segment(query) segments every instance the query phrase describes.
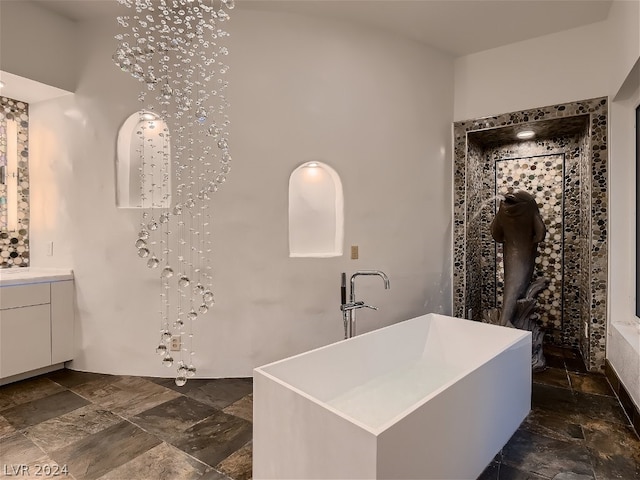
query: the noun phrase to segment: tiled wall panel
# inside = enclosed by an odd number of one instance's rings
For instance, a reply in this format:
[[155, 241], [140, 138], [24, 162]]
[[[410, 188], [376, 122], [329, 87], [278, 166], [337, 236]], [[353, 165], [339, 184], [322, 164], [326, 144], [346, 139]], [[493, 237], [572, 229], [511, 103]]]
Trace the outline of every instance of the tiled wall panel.
[[7, 120], [12, 119], [17, 122], [18, 133], [18, 225], [16, 230], [10, 231], [7, 227], [7, 185], [0, 183], [0, 268], [25, 267], [29, 265], [29, 180], [28, 157], [28, 129], [29, 125], [28, 104], [23, 102], [0, 96], [0, 166], [7, 166]]
[[[603, 369], [606, 334], [607, 252], [607, 154], [606, 131], [608, 103], [606, 97], [454, 123], [454, 315], [467, 316], [471, 308], [475, 320], [481, 319], [483, 311], [500, 305], [501, 264], [497, 249], [488, 228], [497, 208], [495, 195], [505, 188], [541, 190], [539, 202], [549, 233], [539, 249], [538, 275], [555, 277], [541, 300], [540, 320], [546, 330], [548, 343], [579, 346], [590, 370]], [[517, 127], [532, 124], [548, 130], [541, 140], [522, 142], [507, 141], [505, 132], [513, 133]], [[566, 134], [562, 133], [563, 125], [569, 126]], [[479, 142], [480, 134], [486, 143]]]
[[[503, 195], [516, 190], [526, 191], [534, 196], [546, 228], [546, 237], [538, 246], [539, 255], [537, 257], [533, 277], [547, 279], [547, 286], [537, 296], [537, 311], [541, 324], [548, 330], [562, 330], [562, 294], [563, 236], [563, 184], [564, 154], [527, 157], [503, 158], [495, 161], [496, 169], [495, 193]], [[504, 273], [503, 251], [502, 244], [496, 244], [496, 275], [497, 281], [495, 297], [497, 305], [503, 305]]]

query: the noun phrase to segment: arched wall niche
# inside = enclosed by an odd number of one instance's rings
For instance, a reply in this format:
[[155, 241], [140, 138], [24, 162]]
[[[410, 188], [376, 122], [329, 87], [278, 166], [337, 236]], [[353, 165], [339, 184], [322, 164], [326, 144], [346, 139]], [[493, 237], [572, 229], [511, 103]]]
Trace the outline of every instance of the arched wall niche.
[[323, 258], [341, 256], [343, 252], [344, 226], [344, 205], [342, 184], [338, 173], [330, 166], [322, 162], [314, 161], [303, 163], [294, 170], [290, 176], [289, 183], [289, 247], [290, 257], [310, 257]]
[[170, 132], [165, 122], [155, 113], [144, 111], [137, 111], [128, 117], [119, 130], [117, 142], [116, 173], [116, 205], [120, 208], [169, 208], [171, 200], [170, 148]]

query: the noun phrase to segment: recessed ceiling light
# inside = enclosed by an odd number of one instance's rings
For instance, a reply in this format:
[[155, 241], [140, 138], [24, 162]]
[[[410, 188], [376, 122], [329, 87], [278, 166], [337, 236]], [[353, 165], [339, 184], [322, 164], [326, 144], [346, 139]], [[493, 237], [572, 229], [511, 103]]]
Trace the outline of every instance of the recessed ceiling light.
[[535, 136], [535, 132], [531, 130], [524, 130], [519, 132], [515, 135], [520, 139], [530, 139], [534, 137]]
[[306, 164], [306, 167], [311, 168], [316, 168], [320, 165], [316, 162], [310, 162]]
[[6, 84], [2, 81], [0, 81], [0, 88], [3, 88], [5, 85]]

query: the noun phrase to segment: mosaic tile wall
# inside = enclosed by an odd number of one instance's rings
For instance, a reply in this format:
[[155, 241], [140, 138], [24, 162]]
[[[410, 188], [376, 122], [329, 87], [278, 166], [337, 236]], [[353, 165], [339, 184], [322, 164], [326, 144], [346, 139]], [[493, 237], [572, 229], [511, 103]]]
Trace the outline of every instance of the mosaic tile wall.
[[[547, 278], [548, 284], [537, 296], [537, 309], [541, 324], [547, 332], [552, 329], [562, 331], [563, 275], [562, 271], [564, 254], [563, 249], [563, 179], [564, 155], [547, 155], [538, 157], [524, 157], [509, 159], [500, 159], [495, 162], [496, 174], [495, 193], [504, 195], [516, 190], [527, 191], [535, 197], [547, 230], [545, 240], [538, 245], [538, 253], [533, 278]], [[494, 242], [496, 250], [496, 305], [502, 305], [504, 280], [503, 245]]]
[[[531, 166], [550, 170], [541, 187], [545, 193], [547, 229], [555, 231], [540, 245], [539, 274], [556, 277], [553, 291], [549, 289], [541, 321], [546, 327], [547, 341], [555, 344], [579, 346], [589, 368], [595, 370], [603, 369], [605, 354], [607, 278], [607, 98], [598, 98], [461, 122], [454, 123], [454, 315], [481, 319], [483, 309], [496, 305], [500, 292], [495, 243], [487, 229], [496, 209], [495, 193], [500, 191], [495, 175], [511, 177], [513, 182], [525, 180], [532, 174]], [[538, 134], [535, 141], [517, 143], [513, 140], [515, 132], [525, 127], [534, 129]], [[505, 170], [517, 170], [525, 179], [516, 179]], [[550, 156], [542, 165], [532, 163], [532, 158], [539, 158]], [[563, 175], [550, 175], [561, 162]], [[517, 159], [521, 167], [503, 166]], [[558, 240], [560, 236], [560, 247], [550, 245]]]
[[[470, 257], [466, 260], [469, 262], [466, 271], [465, 285], [469, 287], [466, 293], [468, 300], [465, 315], [458, 315], [467, 318], [481, 319], [481, 313], [482, 293], [479, 288], [470, 288], [482, 281], [477, 274], [486, 267], [485, 256], [479, 255]], [[482, 245], [486, 240], [487, 231], [484, 227], [486, 219], [481, 215], [486, 211], [482, 209], [472, 212], [467, 223], [467, 247], [471, 251], [480, 251]], [[473, 143], [469, 143], [468, 161], [469, 185], [483, 185], [483, 149]], [[468, 193], [469, 197], [468, 201], [469, 205], [479, 205], [486, 206], [482, 202], [484, 188], [469, 188]]]
[[[582, 219], [580, 215], [580, 184], [579, 180], [580, 165], [589, 162], [581, 141], [587, 134], [588, 118], [584, 115], [580, 134], [571, 134], [532, 141], [512, 143], [486, 149], [486, 164], [497, 168], [487, 170], [487, 188], [493, 187], [495, 193], [505, 193], [509, 188], [526, 190], [536, 197], [547, 231], [546, 239], [538, 245], [538, 254], [534, 277], [545, 277], [550, 283], [538, 296], [538, 312], [547, 337], [546, 341], [551, 344], [579, 347], [582, 312], [580, 307], [583, 297], [577, 295], [580, 271], [588, 269], [587, 256], [580, 256], [576, 244], [583, 235]], [[495, 266], [495, 277], [498, 284], [489, 288], [483, 286], [483, 309], [494, 308], [501, 305], [501, 297], [503, 268], [501, 256], [502, 247], [489, 236], [483, 245], [482, 256]], [[485, 222], [489, 223], [497, 210], [497, 206], [486, 213]]]
[[28, 109], [28, 104], [5, 97], [0, 97], [0, 166], [7, 166], [7, 140], [6, 127], [8, 119], [16, 119], [18, 127], [18, 226], [16, 231], [9, 231], [7, 227], [7, 186], [0, 183], [0, 268], [25, 267], [29, 265], [29, 183], [28, 160], [28, 128], [29, 124]]
[[[577, 277], [578, 288], [577, 289], [579, 297], [584, 300], [580, 305], [581, 311], [581, 318], [590, 318], [592, 308], [597, 309], [598, 298], [602, 298], [602, 306], [606, 305], [606, 285], [604, 295], [596, 291], [591, 299], [593, 288], [591, 280], [593, 272], [587, 267], [580, 271]], [[592, 203], [591, 199], [594, 195], [592, 185], [593, 180], [591, 174], [593, 161], [580, 164], [579, 181], [582, 186], [579, 195], [581, 204], [586, 205], [585, 209], [588, 214], [588, 208]], [[591, 219], [588, 215], [582, 217], [581, 232], [587, 232], [578, 237], [575, 247], [580, 258], [589, 258], [592, 254], [592, 249], [597, 246], [593, 244], [593, 234], [591, 230]], [[590, 336], [593, 329], [594, 339], [598, 341], [593, 351], [599, 352], [600, 341], [595, 335], [602, 336], [602, 346], [604, 350], [606, 323], [593, 325], [589, 323], [586, 327], [588, 331], [585, 335], [585, 327], [580, 328], [580, 348], [582, 352], [591, 352]], [[595, 223], [604, 221], [605, 229], [607, 222], [605, 210]], [[589, 139], [584, 139], [585, 149], [590, 149]], [[605, 267], [603, 281], [607, 280], [607, 271]], [[595, 276], [593, 284], [598, 285], [598, 275]], [[604, 362], [604, 351], [602, 352], [602, 361]], [[606, 251], [606, 232], [604, 242]], [[596, 170], [600, 169], [596, 163]], [[606, 209], [606, 195], [604, 205]], [[602, 315], [607, 315], [605, 310]], [[595, 273], [600, 273], [597, 269]], [[597, 264], [593, 267], [598, 268]]]

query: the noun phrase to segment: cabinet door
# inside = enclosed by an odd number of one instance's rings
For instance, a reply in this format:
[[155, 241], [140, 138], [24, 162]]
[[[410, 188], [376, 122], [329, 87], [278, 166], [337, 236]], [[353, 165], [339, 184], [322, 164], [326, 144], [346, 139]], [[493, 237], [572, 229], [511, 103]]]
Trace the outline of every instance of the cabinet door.
[[67, 281], [51, 282], [51, 360], [52, 364], [61, 363], [73, 359], [74, 355], [74, 282], [71, 280]]
[[28, 306], [46, 304], [50, 303], [50, 283], [39, 283], [37, 284], [32, 284], [0, 287], [0, 309], [7, 309]]
[[50, 305], [46, 304], [0, 311], [0, 377], [5, 377], [51, 365], [51, 340]]

